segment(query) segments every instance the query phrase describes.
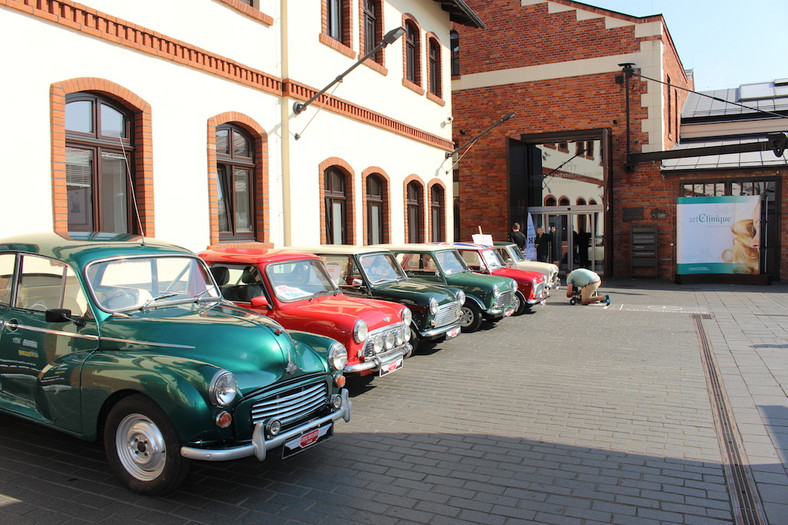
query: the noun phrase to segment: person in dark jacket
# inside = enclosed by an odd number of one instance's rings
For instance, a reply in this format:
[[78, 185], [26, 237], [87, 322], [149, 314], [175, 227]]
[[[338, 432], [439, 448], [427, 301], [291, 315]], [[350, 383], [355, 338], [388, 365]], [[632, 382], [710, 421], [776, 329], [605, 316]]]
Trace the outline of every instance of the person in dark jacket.
[[[534, 243], [536, 248], [537, 256], [537, 260], [541, 262], [549, 262], [550, 244], [552, 241], [553, 234], [544, 232], [543, 228], [539, 227], [537, 229]], [[553, 232], [555, 229], [553, 226]]]
[[509, 240], [514, 243], [524, 252], [527, 241], [526, 237], [520, 230], [520, 225], [517, 221], [512, 225], [512, 230], [509, 236]]

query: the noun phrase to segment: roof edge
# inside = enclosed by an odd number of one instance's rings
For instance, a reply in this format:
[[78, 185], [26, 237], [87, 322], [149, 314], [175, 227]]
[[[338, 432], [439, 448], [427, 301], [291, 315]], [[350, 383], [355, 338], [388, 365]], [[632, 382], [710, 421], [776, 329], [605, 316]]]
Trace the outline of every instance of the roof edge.
[[466, 4], [464, 0], [434, 0], [441, 3], [441, 8], [449, 13], [451, 21], [458, 24], [480, 29], [484, 29], [486, 26], [479, 16]]

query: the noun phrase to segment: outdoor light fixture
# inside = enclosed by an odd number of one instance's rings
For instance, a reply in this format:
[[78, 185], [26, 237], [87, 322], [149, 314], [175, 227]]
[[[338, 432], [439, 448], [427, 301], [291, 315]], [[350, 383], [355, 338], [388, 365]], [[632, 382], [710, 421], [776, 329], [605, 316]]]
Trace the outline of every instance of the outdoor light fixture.
[[293, 112], [297, 115], [304, 111], [308, 106], [322, 95], [335, 84], [342, 81], [344, 77], [359, 65], [382, 49], [394, 42], [405, 33], [406, 29], [402, 27], [398, 27], [385, 34], [380, 42], [371, 50], [350, 67], [312, 97], [305, 102], [295, 102], [293, 106]]
[[445, 158], [449, 158], [456, 153], [474, 143], [474, 142], [497, 126], [506, 121], [507, 121], [517, 114], [514, 112], [510, 112], [502, 117], [497, 121], [486, 129], [471, 139], [463, 146], [459, 147], [452, 151], [445, 154]]

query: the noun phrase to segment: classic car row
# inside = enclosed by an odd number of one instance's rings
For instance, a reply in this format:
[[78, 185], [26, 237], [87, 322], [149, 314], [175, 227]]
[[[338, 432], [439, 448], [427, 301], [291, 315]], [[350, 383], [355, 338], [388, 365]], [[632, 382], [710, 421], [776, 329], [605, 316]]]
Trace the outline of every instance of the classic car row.
[[186, 478], [191, 460], [220, 461], [255, 455], [261, 461], [273, 451], [285, 458], [331, 438], [337, 420], [350, 421], [351, 408], [344, 375], [385, 375], [398, 369], [421, 342], [456, 337], [460, 332], [477, 330], [484, 318], [495, 322], [545, 300], [549, 288], [544, 273], [507, 269], [495, 248], [477, 245], [319, 246], [292, 249], [216, 248], [199, 254], [156, 240], [97, 233], [63, 236], [47, 233], [0, 240], [0, 410], [89, 441], [103, 440], [109, 464], [121, 482], [130, 490], [149, 495], [169, 493]]

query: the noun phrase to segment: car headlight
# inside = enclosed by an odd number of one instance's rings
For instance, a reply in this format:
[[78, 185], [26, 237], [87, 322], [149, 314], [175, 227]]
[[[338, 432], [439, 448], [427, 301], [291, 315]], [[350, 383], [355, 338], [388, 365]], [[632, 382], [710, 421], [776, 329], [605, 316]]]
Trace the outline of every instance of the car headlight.
[[212, 378], [209, 388], [209, 394], [212, 404], [218, 407], [225, 407], [231, 405], [237, 394], [237, 380], [231, 372], [224, 370], [220, 370]]
[[438, 311], [439, 307], [439, 303], [435, 297], [431, 297], [430, 299], [429, 306], [431, 314], [435, 315]]
[[368, 325], [364, 320], [360, 319], [356, 321], [353, 331], [353, 335], [354, 339], [357, 343], [363, 343], [367, 339], [368, 333]]
[[460, 305], [464, 304], [466, 299], [466, 295], [463, 290], [459, 290], [456, 296], [457, 300]]
[[410, 326], [410, 325], [412, 321], [412, 313], [410, 309], [406, 307], [402, 309], [401, 315], [402, 321], [405, 326]]
[[343, 371], [347, 363], [347, 351], [344, 345], [336, 341], [329, 349], [328, 360], [330, 367], [335, 371]]
[[497, 284], [496, 283], [493, 287], [493, 294], [495, 298], [497, 298], [501, 296], [502, 292], [499, 285]]
[[533, 279], [532, 282], [532, 286], [534, 290], [536, 290], [538, 286], [538, 281], [537, 279]]

